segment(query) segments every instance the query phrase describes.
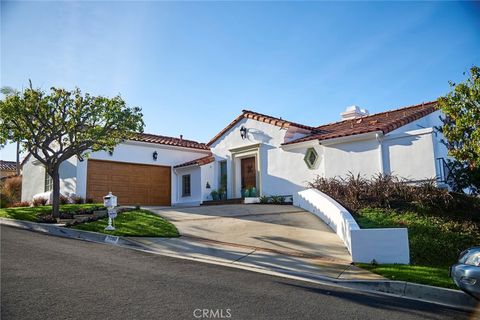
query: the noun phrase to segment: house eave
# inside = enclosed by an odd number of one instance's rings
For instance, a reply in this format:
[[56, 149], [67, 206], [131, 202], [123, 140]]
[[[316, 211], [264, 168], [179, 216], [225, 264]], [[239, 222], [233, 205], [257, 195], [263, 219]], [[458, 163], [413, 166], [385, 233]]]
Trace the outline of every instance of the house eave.
[[314, 140], [310, 140], [302, 142], [289, 144], [284, 144], [279, 147], [285, 151], [293, 150], [301, 148], [305, 148], [317, 146], [321, 143], [320, 142], [318, 139], [312, 139]]
[[348, 142], [352, 142], [366, 140], [376, 139], [379, 135], [383, 136], [383, 131], [379, 130], [378, 130], [376, 131], [375, 131], [359, 134], [347, 136], [328, 139], [319, 141], [320, 144], [326, 146], [338, 144]]
[[203, 153], [207, 154], [211, 152], [209, 149], [192, 148], [179, 146], [169, 145], [151, 142], [147, 142], [131, 140], [127, 140], [121, 143], [129, 145], [147, 146], [162, 149], [174, 149], [192, 152], [196, 152]]

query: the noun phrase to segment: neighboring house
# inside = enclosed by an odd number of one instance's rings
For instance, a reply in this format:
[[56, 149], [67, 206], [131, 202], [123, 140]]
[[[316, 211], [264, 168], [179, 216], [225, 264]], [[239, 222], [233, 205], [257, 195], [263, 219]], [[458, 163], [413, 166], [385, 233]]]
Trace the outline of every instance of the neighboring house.
[[[355, 106], [342, 113], [342, 121], [313, 127], [246, 110], [206, 144], [184, 139], [143, 134], [116, 147], [112, 155], [107, 152], [93, 152], [90, 157], [81, 162], [74, 157], [61, 165], [61, 192], [99, 200], [110, 191], [117, 195], [121, 204], [170, 205], [196, 205], [211, 199], [211, 191], [221, 189], [230, 198], [241, 198], [243, 189], [255, 187], [260, 195], [291, 195], [305, 188], [316, 176], [329, 177], [345, 177], [348, 173], [364, 175], [367, 179], [377, 174], [393, 174], [414, 181], [436, 178], [441, 183], [444, 179], [444, 160], [447, 156], [447, 150], [441, 142], [442, 136], [435, 128], [441, 124], [435, 102], [431, 102], [371, 115]], [[38, 161], [26, 158], [23, 165], [24, 182], [22, 192], [22, 200], [31, 200], [33, 196], [51, 189], [51, 181]]]
[[16, 175], [16, 162], [12, 161], [8, 161], [0, 160], [0, 179], [3, 178]]

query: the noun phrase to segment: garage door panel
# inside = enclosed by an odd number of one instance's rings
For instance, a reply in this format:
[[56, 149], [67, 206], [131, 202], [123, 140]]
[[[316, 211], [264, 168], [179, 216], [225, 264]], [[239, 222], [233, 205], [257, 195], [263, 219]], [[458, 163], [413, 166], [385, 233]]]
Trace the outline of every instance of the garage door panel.
[[120, 204], [131, 205], [139, 204], [152, 205], [171, 205], [171, 167], [150, 165], [130, 164], [118, 162], [93, 160], [88, 160], [87, 169], [87, 198], [91, 198], [97, 201], [102, 201], [103, 196], [110, 191], [117, 196]]

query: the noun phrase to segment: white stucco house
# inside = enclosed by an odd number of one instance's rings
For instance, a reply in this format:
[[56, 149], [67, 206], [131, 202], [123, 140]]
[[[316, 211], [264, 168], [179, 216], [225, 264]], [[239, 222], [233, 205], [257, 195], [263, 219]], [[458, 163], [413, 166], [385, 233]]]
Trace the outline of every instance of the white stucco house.
[[[138, 134], [136, 138], [118, 145], [112, 154], [105, 152], [93, 152], [88, 159], [81, 161], [74, 157], [61, 165], [61, 194], [73, 194], [98, 201], [110, 191], [117, 195], [121, 204], [166, 205], [197, 205], [212, 199], [211, 191], [221, 189], [229, 199], [242, 197], [242, 190], [254, 187], [259, 195], [291, 195], [301, 190], [318, 175], [325, 177], [345, 176], [350, 172], [354, 174], [360, 173], [368, 178], [379, 173], [396, 175], [414, 181], [435, 178], [441, 183], [444, 179], [444, 161], [447, 157], [447, 150], [441, 142], [442, 136], [434, 127], [441, 125], [440, 114], [434, 101], [371, 115], [355, 106], [342, 113], [340, 121], [318, 126], [309, 126], [246, 110], [207, 143], [201, 143], [185, 139], [147, 134]], [[51, 188], [51, 182], [42, 166], [32, 157], [27, 156], [23, 162], [22, 200], [29, 201], [36, 195], [48, 193]]]

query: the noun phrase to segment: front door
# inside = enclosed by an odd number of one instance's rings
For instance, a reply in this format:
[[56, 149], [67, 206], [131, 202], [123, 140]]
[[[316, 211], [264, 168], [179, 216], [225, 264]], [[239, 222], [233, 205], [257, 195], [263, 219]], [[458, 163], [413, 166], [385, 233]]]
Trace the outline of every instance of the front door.
[[247, 158], [241, 159], [241, 186], [242, 190], [245, 189], [249, 189], [253, 187], [257, 188], [256, 187], [256, 174], [255, 157], [251, 157]]

